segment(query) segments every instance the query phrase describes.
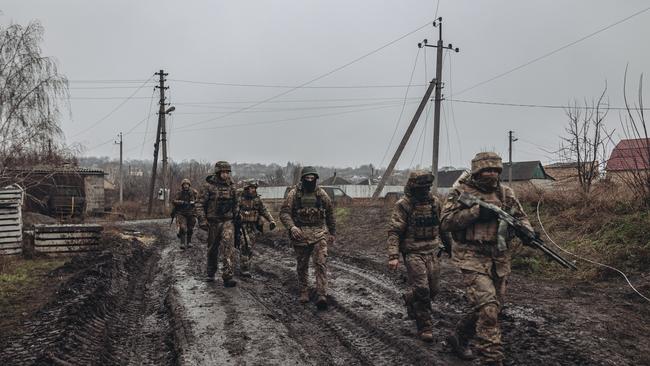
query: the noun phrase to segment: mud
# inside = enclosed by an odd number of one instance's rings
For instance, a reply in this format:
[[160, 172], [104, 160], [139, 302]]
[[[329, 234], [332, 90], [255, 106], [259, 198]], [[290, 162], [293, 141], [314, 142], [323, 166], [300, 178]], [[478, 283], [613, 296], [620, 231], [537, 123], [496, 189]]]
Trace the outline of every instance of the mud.
[[[127, 229], [153, 232], [159, 240], [149, 246], [132, 240], [92, 259], [76, 262], [83, 269], [63, 286], [54, 300], [29, 322], [22, 337], [0, 339], [2, 364], [55, 364], [270, 365], [470, 365], [452, 355], [444, 341], [465, 309], [458, 272], [444, 260], [440, 293], [434, 301], [434, 344], [425, 344], [417, 339], [414, 322], [407, 319], [400, 295], [407, 284], [404, 271], [387, 272], [385, 260], [385, 207], [351, 207], [340, 225], [338, 241], [329, 250], [329, 310], [318, 312], [313, 303], [299, 304], [293, 253], [285, 234], [277, 232], [264, 236], [257, 246], [253, 262], [253, 279], [238, 278], [238, 287], [225, 289], [220, 279], [210, 283], [204, 281], [206, 246], [204, 233], [200, 232], [192, 248], [180, 251], [173, 231], [158, 222], [138, 222]], [[559, 283], [532, 278], [515, 273], [510, 281], [509, 296], [501, 315], [507, 365], [649, 365], [650, 331], [648, 305], [631, 295], [630, 290], [616, 282], [590, 283]]]

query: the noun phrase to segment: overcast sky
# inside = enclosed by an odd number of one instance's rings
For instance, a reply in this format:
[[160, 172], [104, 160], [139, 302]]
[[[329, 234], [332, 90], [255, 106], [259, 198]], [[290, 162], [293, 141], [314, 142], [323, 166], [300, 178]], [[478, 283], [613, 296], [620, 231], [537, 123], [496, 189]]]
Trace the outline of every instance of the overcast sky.
[[[331, 166], [387, 165], [435, 70], [435, 49], [419, 50], [416, 44], [426, 37], [434, 44], [438, 31], [430, 25], [326, 77], [295, 90], [270, 86], [298, 86], [333, 70], [433, 21], [438, 0], [418, 1], [339, 0], [317, 1], [135, 1], [131, 0], [91, 1], [20, 0], [2, 3], [0, 21], [3, 25], [38, 20], [45, 26], [44, 54], [57, 58], [61, 71], [70, 79], [71, 117], [64, 116], [62, 122], [67, 141], [84, 143], [88, 155], [118, 157], [118, 148], [108, 141], [122, 130], [126, 159], [152, 158], [158, 96], [153, 73], [163, 68], [168, 74], [169, 100], [177, 109], [168, 120], [171, 159], [222, 160], [284, 164], [288, 161]], [[440, 0], [438, 15], [443, 17], [443, 41], [460, 48], [460, 53], [446, 53], [444, 67], [445, 97], [457, 100], [522, 104], [565, 105], [570, 101], [596, 98], [607, 81], [610, 105], [622, 106], [623, 71], [629, 62], [629, 74], [635, 91], [638, 78], [650, 65], [650, 10], [528, 66], [467, 91], [459, 92], [554, 50], [650, 6], [647, 0], [501, 1]], [[477, 151], [492, 149], [507, 157], [507, 130], [515, 130], [514, 160], [556, 161], [558, 157], [543, 150], [556, 150], [567, 120], [562, 109], [498, 106], [444, 101], [440, 143], [440, 166], [465, 166]], [[433, 110], [427, 119], [422, 117], [398, 165], [431, 164]], [[395, 138], [385, 154], [398, 119], [416, 58], [413, 80]], [[610, 112], [608, 126], [620, 130], [618, 111]], [[245, 108], [284, 92], [289, 93], [248, 109]], [[242, 84], [255, 86], [226, 86], [194, 82]]]

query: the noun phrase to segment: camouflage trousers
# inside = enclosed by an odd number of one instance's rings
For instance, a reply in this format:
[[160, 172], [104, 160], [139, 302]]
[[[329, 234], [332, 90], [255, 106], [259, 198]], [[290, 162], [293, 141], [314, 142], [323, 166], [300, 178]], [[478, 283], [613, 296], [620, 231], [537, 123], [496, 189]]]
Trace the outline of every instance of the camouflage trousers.
[[294, 245], [294, 251], [297, 261], [297, 266], [298, 284], [301, 292], [308, 289], [308, 279], [309, 261], [312, 257], [316, 281], [316, 291], [319, 296], [325, 296], [327, 289], [327, 242], [324, 238], [313, 244], [305, 245]]
[[253, 255], [253, 251], [259, 232], [255, 228], [254, 224], [247, 224], [247, 223], [243, 225], [243, 230], [245, 230], [246, 235], [245, 239], [244, 237], [239, 238], [240, 268], [241, 271], [250, 271], [251, 261]]
[[193, 230], [197, 220], [195, 216], [191, 214], [190, 215], [180, 214], [176, 214], [176, 221], [178, 233], [178, 237], [182, 239], [184, 236], [187, 240], [187, 242], [190, 242], [193, 234]]
[[234, 225], [232, 220], [221, 222], [209, 222], [208, 236], [207, 273], [208, 277], [213, 277], [217, 271], [218, 265], [219, 251], [222, 250], [222, 278], [225, 280], [233, 277], [234, 247]]
[[403, 254], [408, 277], [409, 289], [404, 295], [404, 299], [410, 316], [414, 317], [416, 321], [416, 325], [419, 331], [432, 329], [431, 308], [431, 301], [436, 296], [439, 291], [439, 286], [440, 266], [435, 255], [431, 253], [426, 254], [416, 253]]
[[457, 324], [456, 331], [460, 341], [466, 343], [471, 341], [479, 353], [482, 361], [486, 362], [503, 360], [504, 356], [501, 338], [501, 332], [498, 322], [498, 317], [500, 310], [500, 306], [503, 302], [506, 290], [507, 276], [499, 277], [494, 272], [490, 275], [468, 270], [462, 270], [463, 280], [466, 291], [465, 296], [468, 302], [469, 310]]

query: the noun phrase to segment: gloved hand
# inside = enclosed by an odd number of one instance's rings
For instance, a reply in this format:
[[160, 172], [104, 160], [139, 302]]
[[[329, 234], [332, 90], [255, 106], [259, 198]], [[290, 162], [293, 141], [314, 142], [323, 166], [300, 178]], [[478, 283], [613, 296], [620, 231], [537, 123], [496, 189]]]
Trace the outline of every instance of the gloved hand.
[[293, 226], [290, 231], [291, 235], [291, 237], [295, 240], [300, 241], [304, 241], [305, 239], [304, 235], [301, 229], [295, 226]]
[[273, 231], [276, 227], [277, 226], [275, 222], [273, 221], [272, 220], [269, 224], [269, 230]]
[[328, 245], [332, 245], [335, 241], [336, 239], [335, 235], [329, 235], [327, 239], [327, 241]]
[[391, 259], [388, 262], [388, 266], [390, 271], [391, 269], [393, 271], [397, 269], [399, 265], [399, 260], [397, 259]]
[[479, 205], [479, 216], [478, 220], [486, 222], [487, 221], [492, 221], [498, 219], [498, 215], [493, 211], [489, 209]]

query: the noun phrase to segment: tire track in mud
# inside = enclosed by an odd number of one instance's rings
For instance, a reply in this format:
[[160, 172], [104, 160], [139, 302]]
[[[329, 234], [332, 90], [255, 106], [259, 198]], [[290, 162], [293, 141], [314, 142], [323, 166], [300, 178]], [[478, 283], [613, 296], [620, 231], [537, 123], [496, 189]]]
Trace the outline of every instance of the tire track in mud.
[[[311, 311], [312, 315], [323, 321], [326, 327], [334, 333], [350, 352], [366, 364], [435, 364], [439, 362], [446, 365], [463, 364], [449, 355], [440, 354], [442, 350], [435, 351], [432, 346], [415, 339], [415, 326], [409, 320], [408, 329], [403, 324], [403, 306], [395, 299], [400, 296], [397, 288], [388, 282], [384, 282], [381, 274], [370, 275], [364, 270], [335, 261], [329, 260], [329, 266], [331, 275], [330, 298], [330, 310], [323, 312]], [[286, 253], [267, 248], [259, 248], [264, 259], [258, 264], [270, 267], [272, 273], [278, 273], [287, 282], [295, 282], [295, 273], [290, 267], [282, 264], [287, 262]], [[287, 288], [275, 289], [288, 295]], [[296, 302], [294, 295], [286, 300]]]

